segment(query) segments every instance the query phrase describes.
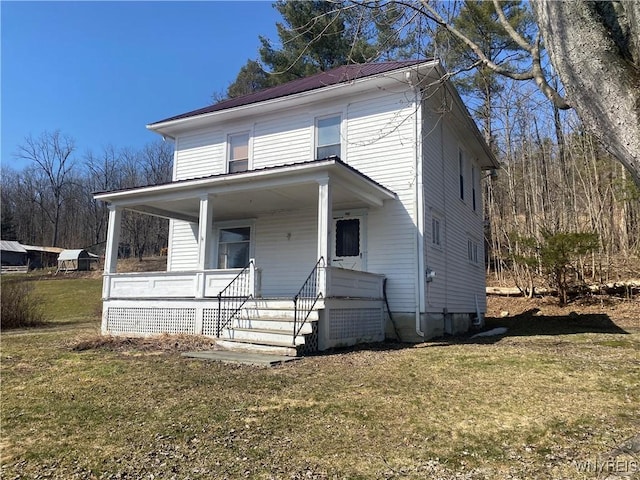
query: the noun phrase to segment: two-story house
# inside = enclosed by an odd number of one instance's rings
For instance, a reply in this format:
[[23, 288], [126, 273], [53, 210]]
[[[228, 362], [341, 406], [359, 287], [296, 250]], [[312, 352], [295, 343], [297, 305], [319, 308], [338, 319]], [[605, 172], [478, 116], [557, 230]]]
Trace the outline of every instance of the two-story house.
[[[361, 342], [376, 342], [399, 334], [402, 341], [416, 341], [468, 329], [473, 322], [481, 322], [486, 308], [481, 173], [499, 166], [436, 59], [346, 66], [162, 120], [146, 127], [175, 142], [173, 182], [96, 194], [96, 198], [109, 203], [110, 210], [103, 293], [104, 307], [102, 330], [106, 333], [127, 335], [173, 333], [203, 334], [222, 338], [227, 346], [250, 344], [256, 348], [289, 352], [312, 351]], [[170, 219], [167, 271], [154, 273], [116, 273], [121, 213], [126, 209]]]

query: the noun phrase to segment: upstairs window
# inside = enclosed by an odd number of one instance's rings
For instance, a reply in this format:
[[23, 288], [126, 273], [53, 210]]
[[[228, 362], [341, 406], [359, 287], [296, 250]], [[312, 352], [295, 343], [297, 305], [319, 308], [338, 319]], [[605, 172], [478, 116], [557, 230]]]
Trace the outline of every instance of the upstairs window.
[[341, 118], [338, 114], [338, 116], [325, 117], [317, 120], [316, 125], [316, 159], [324, 159], [334, 155], [340, 157], [341, 153], [341, 136], [340, 132]]
[[229, 148], [228, 169], [228, 173], [242, 172], [248, 170], [249, 158], [249, 132], [245, 133], [235, 134], [229, 136]]
[[461, 148], [458, 150], [459, 176], [459, 191], [460, 199], [464, 201], [465, 197], [465, 179], [464, 175], [465, 169], [465, 163], [464, 154]]
[[472, 176], [471, 180], [472, 186], [472, 206], [474, 211], [478, 210], [477, 209], [477, 195], [478, 173], [477, 166], [473, 165], [471, 170]]

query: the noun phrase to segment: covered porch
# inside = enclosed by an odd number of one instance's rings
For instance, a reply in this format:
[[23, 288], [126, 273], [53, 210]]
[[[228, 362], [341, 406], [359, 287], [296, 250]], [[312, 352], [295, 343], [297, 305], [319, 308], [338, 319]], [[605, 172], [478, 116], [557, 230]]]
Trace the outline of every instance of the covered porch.
[[[383, 275], [360, 269], [341, 268], [333, 259], [336, 251], [334, 212], [382, 208], [385, 201], [394, 199], [396, 195], [336, 158], [189, 180], [119, 191], [96, 194], [96, 198], [109, 203], [109, 229], [105, 256], [103, 332], [118, 334], [192, 333], [221, 337], [232, 335], [230, 329], [261, 316], [290, 317], [291, 325], [281, 326], [292, 333], [290, 344], [305, 341], [297, 338], [296, 329], [304, 334], [305, 324], [316, 322], [319, 349], [342, 343], [343, 338], [331, 331], [332, 318], [366, 323], [372, 313], [384, 333], [382, 313]], [[171, 219], [174, 223], [174, 231], [187, 232], [185, 241], [169, 247], [168, 271], [144, 273], [117, 273], [117, 256], [122, 214], [125, 209]]]

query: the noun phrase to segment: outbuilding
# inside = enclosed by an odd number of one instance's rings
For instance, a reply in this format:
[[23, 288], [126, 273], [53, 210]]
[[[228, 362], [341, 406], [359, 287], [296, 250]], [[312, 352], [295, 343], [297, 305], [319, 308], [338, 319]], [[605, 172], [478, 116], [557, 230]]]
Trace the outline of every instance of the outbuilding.
[[56, 266], [58, 259], [60, 253], [64, 251], [64, 248], [42, 246], [22, 245], [27, 252], [28, 260], [30, 269], [44, 268]]
[[83, 249], [71, 249], [69, 250], [63, 250], [58, 257], [58, 272], [63, 271], [63, 272], [72, 271], [87, 271], [91, 269], [91, 261], [97, 261], [97, 256], [90, 253]]
[[18, 241], [12, 241], [0, 240], [0, 256], [3, 273], [14, 272], [26, 272], [28, 269], [28, 264], [27, 251]]

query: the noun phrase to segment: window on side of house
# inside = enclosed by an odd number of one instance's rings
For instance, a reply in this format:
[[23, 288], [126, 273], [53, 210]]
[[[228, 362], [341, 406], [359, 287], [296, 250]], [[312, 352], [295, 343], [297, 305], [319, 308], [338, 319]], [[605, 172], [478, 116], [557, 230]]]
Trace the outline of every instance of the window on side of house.
[[251, 228], [247, 226], [238, 227], [222, 228], [219, 230], [218, 243], [218, 269], [244, 268], [249, 264], [250, 252]]
[[459, 177], [459, 195], [461, 200], [465, 200], [465, 175], [464, 177], [465, 169], [465, 162], [464, 153], [461, 148], [458, 151]]
[[478, 254], [479, 246], [477, 242], [471, 239], [468, 239], [468, 259], [470, 263], [477, 264], [479, 263], [479, 259]]
[[472, 172], [471, 184], [472, 182], [472, 205], [473, 211], [477, 211], [477, 194], [478, 174], [478, 170], [476, 166], [472, 164], [471, 174]]
[[341, 134], [340, 130], [341, 126], [341, 119], [340, 115], [335, 115], [333, 116], [320, 118], [316, 120], [316, 159], [324, 159], [334, 155], [340, 157], [341, 153]]
[[432, 245], [437, 247], [441, 247], [441, 222], [438, 217], [432, 216]]
[[249, 169], [249, 138], [250, 136], [248, 132], [243, 133], [235, 134], [229, 136], [228, 172], [229, 173], [241, 172]]

